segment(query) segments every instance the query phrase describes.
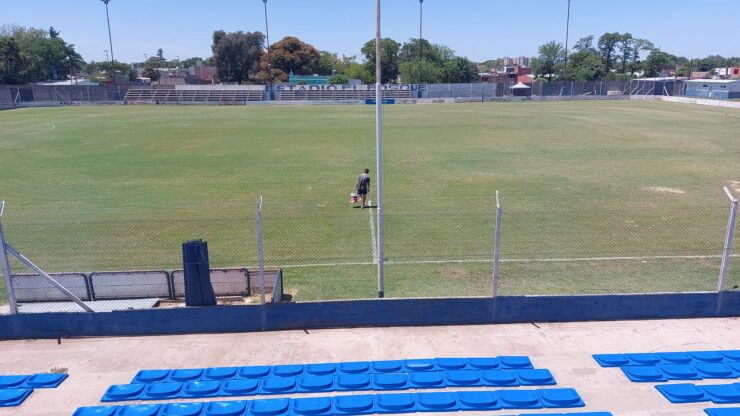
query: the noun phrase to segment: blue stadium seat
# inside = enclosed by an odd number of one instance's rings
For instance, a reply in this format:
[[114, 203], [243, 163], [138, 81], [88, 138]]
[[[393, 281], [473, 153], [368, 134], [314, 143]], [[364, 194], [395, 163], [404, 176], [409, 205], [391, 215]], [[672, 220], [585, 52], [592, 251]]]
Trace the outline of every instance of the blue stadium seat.
[[529, 357], [523, 356], [499, 356], [500, 363], [503, 368], [518, 369], [524, 369], [533, 368], [531, 361]]
[[145, 404], [137, 405], [126, 406], [122, 408], [119, 412], [117, 416], [157, 416], [162, 405], [156, 404], [151, 405]]
[[402, 371], [403, 362], [398, 360], [387, 360], [385, 361], [376, 361], [371, 363], [371, 371], [374, 373], [394, 373]]
[[335, 391], [335, 378], [332, 376], [319, 376], [303, 375], [299, 380], [298, 387], [297, 391], [302, 392], [318, 392]]
[[240, 368], [236, 367], [214, 367], [205, 369], [201, 380], [224, 380], [231, 379], [235, 378]]
[[280, 377], [290, 377], [297, 376], [302, 374], [304, 370], [304, 365], [277, 365], [273, 367], [272, 372], [273, 376]]
[[404, 373], [390, 373], [386, 374], [382, 373], [372, 375], [372, 389], [380, 391], [387, 390], [403, 390], [409, 388], [409, 384], [408, 375]]
[[420, 393], [416, 394], [417, 410], [420, 411], [432, 411], [436, 412], [455, 409], [457, 405], [457, 396], [451, 392], [439, 392], [437, 393]]
[[259, 386], [258, 380], [252, 379], [240, 379], [236, 380], [228, 380], [222, 382], [222, 392], [225, 397], [234, 396], [243, 396], [252, 394], [256, 394]]
[[740, 415], [740, 407], [734, 407], [730, 408], [709, 408], [703, 410], [709, 416], [736, 416]]
[[661, 353], [656, 354], [661, 358], [662, 361], [667, 363], [686, 364], [690, 363], [692, 361], [692, 357], [689, 354], [681, 352], [665, 352]]
[[537, 391], [533, 390], [505, 390], [496, 392], [504, 409], [527, 409], [542, 408], [543, 406], [538, 396]]
[[24, 384], [24, 382], [31, 376], [27, 375], [7, 375], [5, 376], [0, 376], [0, 389], [6, 389], [20, 387]]
[[740, 403], [740, 383], [733, 383], [735, 384], [715, 385], [704, 385], [700, 386], [713, 403], [718, 404], [735, 404]]
[[18, 389], [0, 389], [0, 407], [13, 407], [18, 406], [23, 403], [28, 396], [33, 392], [33, 389], [23, 388]]
[[160, 416], [198, 416], [202, 414], [204, 403], [174, 403], [162, 405]]
[[249, 379], [258, 379], [266, 377], [271, 373], [271, 367], [267, 366], [248, 366], [246, 367], [241, 367], [239, 371], [239, 377]]
[[264, 399], [260, 400], [254, 400], [249, 403], [249, 414], [256, 416], [274, 416], [286, 414], [289, 410], [290, 404], [290, 399]]
[[339, 390], [357, 391], [370, 389], [371, 385], [371, 376], [368, 374], [341, 374], [336, 377], [336, 384]]
[[324, 364], [310, 364], [306, 366], [306, 373], [310, 375], [314, 375], [318, 376], [325, 375], [331, 375], [336, 373], [337, 369], [337, 365], [333, 363], [326, 363]]
[[488, 370], [481, 372], [483, 383], [488, 386], [507, 386], [509, 387], [518, 386], [521, 384], [517, 378], [517, 371], [505, 370]]
[[340, 372], [347, 374], [352, 374], [367, 373], [369, 370], [369, 362], [347, 362], [339, 364], [339, 368]]
[[458, 399], [458, 405], [461, 410], [470, 410], [474, 411], [489, 410], [497, 410], [502, 408], [501, 402], [495, 392], [489, 391], [462, 391], [457, 393]]
[[727, 359], [733, 361], [740, 361], [740, 350], [725, 350], [723, 351], [717, 351], [721, 354]]
[[500, 360], [497, 358], [470, 358], [466, 361], [468, 361], [468, 366], [473, 369], [487, 370], [496, 369], [500, 368]]
[[151, 384], [147, 385], [140, 397], [141, 400], [161, 400], [178, 398], [183, 386], [183, 383], [159, 383], [157, 384]]
[[646, 365], [642, 366], [623, 366], [621, 368], [625, 375], [633, 382], [656, 382], [667, 381], [668, 377], [656, 366], [652, 365]]
[[460, 371], [448, 371], [446, 374], [446, 379], [449, 386], [481, 386], [481, 375], [479, 371], [465, 370]]
[[565, 388], [561, 389], [555, 389], [539, 390], [538, 392], [541, 402], [545, 408], [556, 408], [579, 407], [585, 406], [584, 402], [575, 390], [571, 388]]
[[629, 359], [623, 354], [595, 354], [591, 356], [603, 367], [620, 367], [629, 364]]
[[381, 414], [390, 414], [415, 412], [416, 407], [415, 394], [405, 393], [403, 394], [381, 394], [375, 396], [375, 412]]
[[738, 378], [738, 374], [729, 366], [725, 364], [721, 363], [697, 363], [693, 365], [701, 376], [702, 375], [705, 378], [711, 378], [716, 379], [720, 378], [723, 379]]
[[180, 395], [181, 398], [203, 398], [218, 397], [223, 395], [221, 392], [221, 382], [212, 380], [210, 381], [198, 381], [185, 383]]
[[140, 370], [136, 375], [132, 381], [132, 383], [137, 384], [145, 384], [165, 381], [170, 374], [170, 370]]
[[144, 389], [148, 385], [142, 384], [129, 384], [127, 385], [113, 385], [108, 388], [101, 400], [103, 402], [114, 402], [132, 400], [138, 400]]
[[639, 353], [621, 354], [594, 354], [593, 357], [602, 367], [619, 367], [631, 365], [684, 364], [724, 363], [729, 365], [740, 362], [740, 350], [721, 350], [719, 351], [700, 351], [678, 352]]
[[695, 362], [705, 362], [717, 363], [725, 361], [723, 355], [718, 352], [714, 351], [696, 351], [692, 352], [687, 352], [692, 358]]
[[[77, 409], [73, 414], [73, 416], [114, 416], [118, 410], [118, 406], [96, 406], [92, 407], [82, 407]], [[165, 416], [164, 414], [161, 416]]]
[[205, 404], [202, 416], [242, 416], [246, 411], [247, 401], [215, 401]]
[[37, 374], [31, 376], [25, 381], [24, 386], [28, 388], [55, 388], [59, 386], [62, 382], [68, 378], [68, 374]]
[[404, 371], [413, 372], [421, 372], [434, 371], [436, 367], [435, 366], [434, 360], [428, 359], [414, 359], [412, 360], [405, 360], [404, 365]]
[[659, 370], [663, 372], [669, 380], [695, 380], [702, 379], [702, 377], [692, 365], [686, 364], [661, 364], [657, 366]]
[[263, 380], [260, 387], [260, 394], [281, 394], [290, 393], [294, 392], [296, 385], [296, 378], [292, 377], [271, 377]]
[[370, 414], [374, 413], [374, 396], [370, 395], [351, 395], [347, 396], [338, 396], [333, 398], [334, 409], [337, 414], [358, 415]]
[[455, 370], [465, 369], [467, 366], [467, 360], [463, 358], [439, 358], [434, 360], [438, 370], [442, 371]]
[[332, 399], [329, 397], [319, 397], [317, 398], [302, 398], [293, 400], [292, 407], [292, 413], [295, 415], [317, 415], [330, 414], [332, 407]]
[[651, 353], [631, 353], [626, 355], [632, 362], [638, 365], [653, 365], [657, 364], [661, 362], [661, 358], [657, 354]]
[[704, 391], [695, 385], [686, 383], [684, 384], [679, 384], [657, 385], [656, 389], [672, 403], [685, 403], [704, 402], [710, 400]]
[[182, 382], [197, 381], [201, 379], [204, 369], [178, 369], [172, 371], [167, 379], [172, 382]]
[[536, 385], [538, 386], [555, 384], [555, 381], [550, 371], [546, 369], [521, 369], [515, 371], [517, 377], [520, 385], [525, 386], [532, 386]]
[[[613, 414], [609, 412], [580, 412], [576, 413], [548, 413], [547, 416], [613, 416]], [[518, 416], [543, 416], [540, 414], [521, 414]]]
[[440, 372], [417, 372], [415, 373], [409, 373], [409, 379], [411, 387], [424, 388], [440, 387], [445, 385], [445, 382]]

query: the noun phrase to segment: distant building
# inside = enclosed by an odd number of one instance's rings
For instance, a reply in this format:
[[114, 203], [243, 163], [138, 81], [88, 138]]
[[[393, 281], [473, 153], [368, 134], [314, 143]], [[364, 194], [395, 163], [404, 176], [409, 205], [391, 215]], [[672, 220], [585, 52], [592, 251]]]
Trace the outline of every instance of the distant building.
[[701, 79], [697, 80], [690, 80], [684, 81], [684, 96], [700, 98], [729, 99], [735, 99], [740, 98], [740, 80], [722, 80]]
[[288, 84], [314, 85], [328, 85], [331, 76], [307, 75], [295, 75], [291, 73], [289, 76]]
[[531, 66], [531, 58], [525, 57], [526, 56], [521, 56], [516, 58], [506, 57], [502, 58], [502, 65], [505, 67], [510, 67], [514, 66], [527, 67]]

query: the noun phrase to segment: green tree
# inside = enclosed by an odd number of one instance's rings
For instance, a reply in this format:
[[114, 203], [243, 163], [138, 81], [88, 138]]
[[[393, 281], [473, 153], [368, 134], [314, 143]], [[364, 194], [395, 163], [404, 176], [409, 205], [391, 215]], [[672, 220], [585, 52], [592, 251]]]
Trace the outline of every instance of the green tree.
[[[399, 58], [400, 44], [391, 38], [384, 38], [381, 42], [381, 83], [390, 83], [395, 82], [399, 74]], [[371, 76], [370, 82], [375, 82], [376, 50], [376, 41], [374, 39], [365, 43], [361, 50], [366, 59], [365, 67]]]
[[155, 57], [150, 57], [144, 64], [144, 68], [142, 74], [144, 77], [149, 78], [154, 82], [158, 81], [160, 79], [161, 75], [159, 68], [165, 65], [167, 63], [163, 60], [157, 56]]
[[628, 65], [634, 55], [635, 40], [630, 33], [625, 33], [621, 35], [619, 44], [619, 48], [621, 64], [621, 73], [627, 73], [628, 69]]
[[408, 42], [404, 43], [401, 47], [398, 58], [399, 64], [410, 61], [414, 61], [418, 62], [422, 60], [442, 65], [445, 62], [438, 45], [433, 45], [425, 39], [420, 40], [416, 38], [411, 38]]
[[20, 49], [13, 37], [2, 36], [0, 39], [0, 84], [18, 84], [22, 83], [20, 73], [21, 67], [21, 63]]
[[330, 78], [329, 77], [328, 83], [331, 85], [344, 85], [349, 84], [349, 79], [346, 75], [338, 74], [340, 75], [335, 75]]
[[357, 79], [361, 80], [363, 84], [368, 84], [373, 82], [374, 77], [368, 70], [366, 66], [355, 62], [356, 63], [349, 64], [343, 73], [350, 79]]
[[605, 73], [611, 72], [614, 67], [614, 57], [617, 50], [618, 46], [622, 39], [622, 35], [616, 32], [611, 33], [606, 33], [601, 36], [598, 41], [598, 48], [604, 63]]
[[593, 46], [594, 39], [594, 35], [589, 35], [578, 40], [573, 47], [574, 52], [580, 52], [584, 51], [589, 52], [593, 52], [595, 53], [599, 51]]
[[[295, 37], [288, 36], [270, 46], [270, 57], [272, 69], [272, 78], [281, 81], [286, 82], [290, 73], [298, 75], [311, 75], [320, 56], [319, 52], [311, 45], [306, 43]], [[268, 70], [270, 66], [266, 53], [261, 59], [259, 66], [260, 70], [256, 77], [263, 82], [269, 80], [269, 75]]]
[[79, 70], [85, 65], [81, 57], [75, 50], [73, 45], [67, 43], [59, 36], [59, 32], [51, 28], [47, 30], [32, 28], [26, 28], [18, 26], [3, 26], [0, 30], [0, 37], [14, 39], [14, 43], [21, 61], [15, 63], [18, 72], [15, 80], [22, 83], [32, 83], [50, 79], [64, 79], [71, 73]]
[[161, 48], [160, 47], [157, 51], [156, 56], [161, 62], [165, 62], [166, 60], [164, 56], [163, 49]]
[[399, 75], [402, 82], [407, 83], [437, 83], [441, 82], [443, 75], [443, 67], [436, 63], [425, 60], [420, 62], [416, 61], [408, 61], [402, 62], [399, 66]]
[[657, 76], [661, 72], [663, 68], [675, 62], [676, 57], [658, 49], [654, 49], [648, 56], [643, 63], [643, 70], [645, 71], [645, 75], [649, 77], [653, 77]]
[[217, 77], [223, 82], [241, 83], [248, 80], [256, 74], [259, 62], [263, 54], [263, 50], [265, 39], [264, 35], [260, 32], [237, 32], [227, 33], [222, 30], [213, 32], [213, 41], [212, 46], [213, 58], [213, 62], [217, 69]]
[[313, 73], [321, 75], [325, 75], [340, 74], [344, 72], [344, 65], [342, 60], [338, 58], [338, 54], [325, 51], [319, 51], [319, 58], [314, 62], [312, 70]]
[[566, 78], [569, 80], [580, 81], [593, 81], [601, 79], [603, 75], [603, 64], [598, 53], [592, 50], [586, 49], [582, 49], [574, 53], [569, 56]]
[[560, 43], [555, 41], [551, 41], [540, 46], [538, 50], [539, 54], [535, 63], [537, 66], [532, 69], [536, 69], [536, 75], [544, 75], [551, 83], [553, 74], [555, 73], [559, 65], [563, 62], [565, 51], [563, 45]]
[[103, 62], [96, 63], [96, 70], [100, 72], [104, 77], [110, 80], [114, 80], [117, 74], [126, 75], [129, 77], [129, 80], [133, 80], [136, 78], [137, 74], [133, 67], [131, 65], [123, 63], [116, 61], [107, 61]]
[[462, 57], [457, 57], [444, 64], [442, 82], [447, 83], [469, 83], [478, 79], [477, 65], [466, 58]]

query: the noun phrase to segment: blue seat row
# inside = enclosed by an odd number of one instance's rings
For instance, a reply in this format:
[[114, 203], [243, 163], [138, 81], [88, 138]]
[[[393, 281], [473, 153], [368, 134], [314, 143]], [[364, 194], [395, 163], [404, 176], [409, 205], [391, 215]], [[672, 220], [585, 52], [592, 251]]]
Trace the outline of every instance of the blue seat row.
[[136, 400], [158, 400], [184, 398], [236, 397], [241, 396], [348, 391], [427, 389], [435, 389], [451, 387], [507, 387], [552, 385], [556, 383], [550, 371], [546, 369], [523, 369], [519, 370], [493, 370], [477, 371], [471, 370], [439, 372], [400, 373], [378, 374], [343, 374], [331, 376], [274, 377], [263, 379], [214, 380], [177, 383], [132, 384], [110, 386], [102, 398], [102, 402], [114, 402]]
[[740, 350], [722, 350], [720, 351], [700, 351], [678, 352], [638, 353], [614, 354], [594, 354], [593, 357], [602, 367], [619, 367], [632, 365], [683, 364], [718, 363], [728, 363], [740, 361]]
[[544, 389], [542, 390], [511, 390], [389, 394], [367, 395], [349, 395], [332, 397], [263, 399], [248, 401], [223, 401], [121, 406], [101, 406], [76, 409], [75, 416], [235, 416], [340, 415], [392, 414], [420, 412], [463, 411], [485, 411], [507, 409], [569, 408], [585, 406], [575, 389]]
[[711, 408], [703, 409], [706, 414], [710, 416], [736, 416], [740, 415], [740, 407], [734, 407], [730, 408]]
[[339, 374], [370, 374], [408, 372], [425, 372], [459, 370], [525, 369], [533, 368], [530, 358], [523, 356], [499, 356], [501, 357], [416, 359], [363, 362], [355, 362], [262, 366], [228, 367], [164, 370], [143, 370], [138, 372], [131, 383], [144, 384], [160, 382], [179, 382], [207, 380], [248, 379], [274, 377], [291, 377], [305, 375], [321, 376]]
[[717, 385], [697, 385], [689, 383], [683, 384], [675, 384], [659, 385], [655, 388], [672, 403], [686, 403], [705, 402], [710, 401], [716, 404], [733, 404], [740, 403], [740, 383]]
[[28, 389], [39, 388], [55, 388], [61, 384], [68, 376], [67, 374], [37, 374], [33, 375], [10, 375], [0, 376], [0, 389], [15, 389], [24, 388]]
[[20, 388], [16, 389], [0, 389], [0, 407], [13, 407], [18, 406], [23, 403], [28, 396], [33, 392], [33, 389], [25, 388]]
[[[581, 412], [579, 413], [549, 413], [545, 416], [614, 416], [609, 412]], [[521, 414], [518, 416], [542, 416], [542, 414]]]
[[732, 379], [740, 377], [740, 361], [736, 362], [722, 363], [669, 364], [661, 364], [654, 366], [624, 366], [620, 368], [628, 378], [634, 382], [662, 382], [670, 380], [690, 380], [713, 379]]

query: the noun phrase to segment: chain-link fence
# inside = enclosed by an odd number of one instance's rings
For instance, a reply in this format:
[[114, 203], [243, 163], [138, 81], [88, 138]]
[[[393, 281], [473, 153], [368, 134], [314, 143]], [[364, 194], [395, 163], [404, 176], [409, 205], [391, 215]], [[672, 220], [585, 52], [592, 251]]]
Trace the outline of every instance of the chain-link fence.
[[[579, 206], [562, 203], [552, 205], [510, 202], [502, 210], [498, 295], [595, 294], [716, 291], [727, 232], [729, 210], [726, 204], [683, 206], [667, 205]], [[83, 301], [124, 301], [118, 306], [131, 307], [130, 301], [145, 299], [154, 302], [134, 307], [181, 306], [184, 293], [181, 244], [190, 239], [202, 239], [208, 241], [212, 283], [221, 303], [241, 304], [260, 301], [257, 217], [243, 213], [216, 217], [201, 213], [184, 213], [180, 217], [139, 220], [127, 218], [34, 221], [3, 219], [6, 242]], [[378, 293], [378, 221], [376, 209], [283, 206], [265, 201], [261, 218], [265, 279], [269, 296], [276, 291], [286, 294], [282, 300], [302, 301], [375, 298]], [[456, 203], [442, 201], [434, 204], [387, 205], [384, 217], [384, 287], [385, 297], [487, 297], [493, 295], [495, 204], [492, 200], [468, 205], [461, 211]], [[17, 301], [28, 311], [36, 311], [40, 302], [46, 309], [68, 310], [68, 298], [13, 255], [9, 255]], [[734, 244], [725, 283], [726, 290], [737, 290], [740, 285], [740, 249]], [[8, 303], [4, 283], [0, 287], [3, 305]]]

